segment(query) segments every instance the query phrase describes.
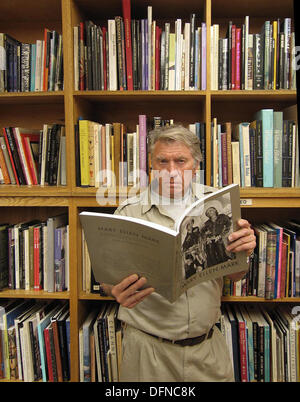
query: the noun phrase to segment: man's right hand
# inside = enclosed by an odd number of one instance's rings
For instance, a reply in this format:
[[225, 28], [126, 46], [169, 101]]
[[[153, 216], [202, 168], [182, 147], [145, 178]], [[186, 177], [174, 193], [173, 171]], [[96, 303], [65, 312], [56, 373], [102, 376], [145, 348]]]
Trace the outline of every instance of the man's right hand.
[[118, 284], [112, 287], [111, 292], [112, 295], [116, 300], [119, 304], [130, 309], [134, 307], [143, 300], [149, 295], [154, 292], [154, 288], [150, 287], [140, 290], [139, 289], [145, 285], [147, 281], [144, 277], [139, 278], [137, 274], [134, 274], [127, 277]]

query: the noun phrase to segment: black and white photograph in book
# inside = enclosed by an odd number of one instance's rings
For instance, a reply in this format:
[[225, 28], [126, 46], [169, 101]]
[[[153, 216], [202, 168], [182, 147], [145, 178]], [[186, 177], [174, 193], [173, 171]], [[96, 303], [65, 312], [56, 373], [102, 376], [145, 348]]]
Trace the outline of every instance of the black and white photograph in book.
[[206, 203], [198, 206], [197, 211], [193, 211], [193, 216], [187, 216], [183, 222], [184, 229], [182, 236], [182, 244], [181, 249], [184, 265], [184, 277], [187, 279], [196, 273], [202, 271], [207, 268], [235, 258], [235, 254], [231, 253], [226, 250], [228, 236], [233, 230], [231, 205], [230, 200], [230, 193], [224, 195], [217, 200], [212, 200]]

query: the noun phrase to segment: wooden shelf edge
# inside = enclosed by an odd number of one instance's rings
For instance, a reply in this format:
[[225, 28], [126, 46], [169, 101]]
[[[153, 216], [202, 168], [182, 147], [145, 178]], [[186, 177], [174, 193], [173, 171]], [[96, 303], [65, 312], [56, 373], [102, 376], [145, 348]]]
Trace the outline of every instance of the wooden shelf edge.
[[96, 300], [107, 301], [111, 301], [116, 300], [112, 297], [105, 297], [98, 295], [100, 294], [93, 293], [89, 293], [82, 291], [80, 292], [79, 293], [79, 300]]
[[246, 303], [253, 302], [258, 303], [256, 302], [267, 303], [299, 303], [300, 301], [300, 297], [289, 297], [274, 299], [266, 299], [261, 297], [253, 296], [222, 296], [221, 301], [224, 302], [239, 302]]
[[40, 291], [32, 290], [21, 290], [23, 289], [17, 290], [4, 289], [0, 291], [0, 298], [22, 298], [29, 299], [27, 298], [38, 299], [55, 299], [68, 300], [70, 297], [70, 293], [69, 291], [57, 292], [49, 292], [41, 290]]
[[180, 96], [205, 96], [208, 92], [205, 90], [193, 90], [189, 91], [177, 90], [141, 90], [127, 91], [95, 90], [83, 90], [81, 91], [73, 91], [74, 96], [92, 96], [96, 97], [100, 96], [113, 97], [127, 97], [129, 96], [134, 97], [143, 96], [147, 97], [152, 96], [175, 96], [173, 95]]
[[71, 196], [72, 192], [69, 186], [45, 186], [35, 185], [31, 186], [23, 185], [14, 185], [10, 184], [8, 185], [2, 184], [0, 187], [0, 197], [12, 196], [17, 197], [46, 197], [53, 196], [58, 197]]

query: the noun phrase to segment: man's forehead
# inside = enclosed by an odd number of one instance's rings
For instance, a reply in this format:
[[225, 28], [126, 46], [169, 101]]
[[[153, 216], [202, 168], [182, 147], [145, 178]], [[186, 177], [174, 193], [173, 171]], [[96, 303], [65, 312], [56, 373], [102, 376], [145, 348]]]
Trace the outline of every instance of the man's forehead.
[[159, 157], [160, 156], [171, 155], [176, 157], [181, 156], [192, 156], [191, 150], [184, 144], [178, 141], [167, 142], [163, 141], [159, 141], [155, 144], [154, 151], [155, 156]]

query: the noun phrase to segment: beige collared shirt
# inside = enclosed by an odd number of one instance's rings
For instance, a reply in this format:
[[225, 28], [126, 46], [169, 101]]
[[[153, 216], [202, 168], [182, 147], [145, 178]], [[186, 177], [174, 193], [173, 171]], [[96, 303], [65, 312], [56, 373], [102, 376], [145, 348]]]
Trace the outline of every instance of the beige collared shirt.
[[[208, 332], [211, 327], [217, 322], [220, 316], [220, 308], [223, 282], [222, 278], [214, 280], [206, 281], [195, 286], [185, 292], [173, 303], [171, 303], [163, 297], [155, 292], [148, 296], [141, 302], [132, 309], [130, 309], [120, 306], [118, 318], [132, 326], [143, 331], [165, 338], [175, 340], [198, 336]], [[148, 189], [139, 196], [128, 199], [117, 209], [115, 213], [122, 215], [135, 217], [157, 223], [173, 229], [175, 224], [174, 220], [168, 213], [168, 209], [166, 206], [156, 205], [155, 200], [151, 199], [151, 191]], [[192, 202], [215, 190], [216, 189], [206, 186], [199, 185], [193, 186], [192, 197]]]

